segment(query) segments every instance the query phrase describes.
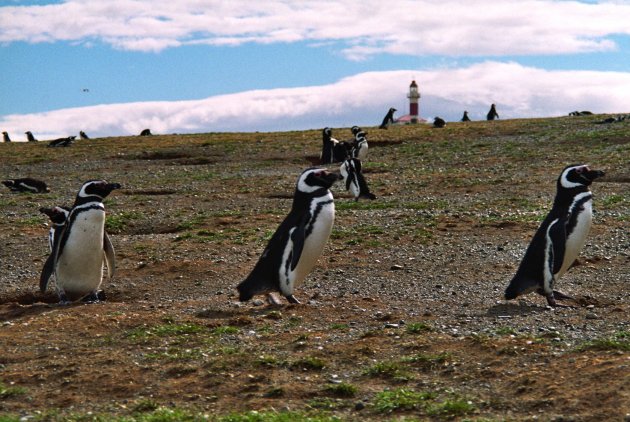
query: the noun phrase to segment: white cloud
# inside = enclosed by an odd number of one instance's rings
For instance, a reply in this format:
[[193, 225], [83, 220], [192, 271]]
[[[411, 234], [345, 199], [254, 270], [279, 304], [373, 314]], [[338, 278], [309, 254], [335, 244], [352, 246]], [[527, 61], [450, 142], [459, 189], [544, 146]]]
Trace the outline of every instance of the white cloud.
[[630, 14], [630, 5], [626, 2], [601, 2], [594, 4], [574, 1], [534, 0], [506, 0], [499, 2], [488, 0], [416, 0], [356, 0], [306, 1], [276, 0], [261, 2], [245, 0], [216, 1], [208, 0], [69, 0], [63, 3], [40, 6], [9, 6], [0, 8], [0, 43], [69, 41], [88, 43], [98, 40], [121, 49], [140, 51], [158, 51], [187, 44], [236, 45], [246, 43], [339, 42], [343, 53], [347, 58], [359, 60], [379, 53], [419, 55], [481, 56], [485, 55], [556, 54], [612, 50], [618, 47], [610, 37], [617, 35], [630, 35], [627, 18]]
[[342, 79], [331, 85], [251, 91], [196, 100], [171, 102], [145, 102], [105, 105], [57, 110], [44, 113], [2, 116], [0, 126], [9, 132], [14, 140], [24, 140], [23, 132], [30, 130], [41, 140], [78, 133], [82, 129], [92, 136], [136, 135], [144, 128], [149, 128], [155, 133], [193, 133], [215, 131], [268, 131], [330, 127], [348, 127], [355, 124], [367, 126], [378, 125], [390, 105], [398, 108], [397, 117], [408, 111], [406, 95], [412, 75], [417, 80], [422, 97], [420, 101], [421, 116], [429, 119], [438, 115], [451, 121], [458, 120], [465, 108], [473, 119], [483, 119], [490, 103], [496, 103], [501, 118], [542, 117], [565, 115], [572, 110], [590, 110], [596, 113], [628, 112], [630, 93], [630, 73], [585, 71], [550, 71], [516, 64], [489, 61], [463, 68], [450, 68], [427, 70], [407, 70], [364, 73]]

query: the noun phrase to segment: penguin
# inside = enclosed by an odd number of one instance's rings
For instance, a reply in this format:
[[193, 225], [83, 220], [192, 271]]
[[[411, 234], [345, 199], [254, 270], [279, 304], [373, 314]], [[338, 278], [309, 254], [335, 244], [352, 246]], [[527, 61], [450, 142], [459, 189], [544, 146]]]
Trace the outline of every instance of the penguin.
[[15, 179], [8, 179], [1, 182], [12, 191], [19, 192], [44, 193], [50, 192], [50, 190], [47, 186], [45, 182], [31, 178], [19, 178]]
[[5, 143], [7, 143], [11, 142], [11, 140], [8, 133], [5, 131], [2, 132], [3, 136], [3, 139]]
[[73, 141], [75, 140], [76, 136], [71, 136], [63, 138], [58, 138], [49, 142], [47, 147], [66, 147], [72, 144]]
[[349, 145], [345, 142], [341, 142], [332, 137], [332, 128], [327, 127], [322, 130], [322, 138], [323, 142], [320, 157], [321, 164], [330, 164], [344, 161], [348, 157], [348, 153], [350, 149]]
[[47, 208], [43, 207], [39, 209], [40, 212], [47, 215], [51, 221], [52, 225], [49, 231], [49, 246], [52, 253], [53, 250], [55, 234], [60, 233], [65, 223], [70, 210], [70, 208], [63, 206], [56, 206], [52, 208]]
[[84, 131], [80, 131], [79, 134], [81, 140], [86, 140], [90, 139], [89, 137]]
[[373, 200], [377, 198], [374, 194], [370, 193], [369, 188], [362, 173], [362, 164], [360, 159], [356, 158], [351, 158], [341, 163], [340, 172], [345, 182], [345, 188], [353, 194], [355, 201], [358, 201], [359, 198], [363, 198]]
[[397, 110], [393, 107], [388, 110], [388, 111], [381, 124], [378, 129], [387, 129], [390, 124], [394, 123], [393, 115]]
[[351, 131], [355, 137], [354, 143], [352, 144], [350, 157], [357, 158], [363, 161], [366, 161], [369, 146], [367, 140], [367, 134], [361, 128], [357, 126], [352, 126]]
[[488, 113], [487, 114], [487, 119], [488, 121], [493, 120], [496, 118], [497, 120], [499, 117], [499, 115], [497, 111], [496, 112], [496, 108], [495, 104], [491, 104], [491, 107]]
[[319, 168], [310, 168], [303, 171], [297, 180], [292, 207], [289, 213], [277, 229], [250, 274], [237, 287], [239, 294], [239, 301], [247, 301], [256, 295], [267, 293], [269, 304], [280, 304], [270, 292], [278, 291], [291, 303], [300, 303], [293, 294], [296, 286], [300, 285], [316, 264], [332, 231], [335, 214], [334, 199], [330, 189], [335, 182], [342, 179], [342, 175]]
[[434, 119], [433, 126], [436, 128], [441, 128], [445, 127], [446, 123], [445, 120], [439, 117], [435, 117]]
[[571, 297], [553, 290], [554, 283], [571, 267], [585, 243], [592, 221], [592, 196], [589, 187], [594, 180], [605, 175], [604, 171], [592, 170], [586, 165], [571, 165], [563, 169], [557, 181], [557, 191], [552, 208], [536, 232], [528, 247], [517, 271], [505, 291], [505, 299], [509, 300], [530, 292], [534, 291], [546, 297], [549, 306], [557, 306], [556, 300], [571, 299]]
[[152, 134], [150, 130], [150, 129], [147, 128], [147, 129], [142, 130], [139, 136], [151, 136]]
[[55, 233], [54, 239], [53, 250], [45, 263], [40, 276], [40, 291], [45, 293], [50, 277], [55, 274], [57, 293], [62, 304], [87, 298], [94, 302], [100, 300], [98, 289], [102, 281], [103, 263], [108, 266], [108, 275], [111, 279], [115, 272], [115, 256], [112, 244], [104, 229], [105, 221], [105, 209], [102, 202], [112, 191], [121, 187], [118, 183], [109, 183], [103, 180], [92, 180], [84, 183], [78, 193], [72, 208], [60, 233]]
[[28, 131], [24, 133], [28, 136], [27, 137], [28, 142], [37, 142], [37, 140], [33, 135], [31, 131]]
[[461, 120], [461, 122], [466, 122], [471, 121], [471, 120], [468, 115], [468, 112], [466, 111], [464, 111], [463, 116]]

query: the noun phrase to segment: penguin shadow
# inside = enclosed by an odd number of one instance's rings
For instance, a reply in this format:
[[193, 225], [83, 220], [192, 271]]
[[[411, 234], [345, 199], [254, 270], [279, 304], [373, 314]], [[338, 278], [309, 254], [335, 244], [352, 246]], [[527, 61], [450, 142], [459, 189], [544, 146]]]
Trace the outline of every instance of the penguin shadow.
[[494, 305], [487, 310], [486, 315], [490, 317], [525, 316], [548, 311], [548, 307], [536, 304], [522, 303], [506, 303], [504, 304], [498, 304]]
[[52, 311], [59, 307], [58, 302], [59, 300], [56, 294], [52, 293], [43, 294], [27, 293], [17, 294], [3, 297], [0, 297], [0, 322], [5, 322], [27, 316], [38, 315]]

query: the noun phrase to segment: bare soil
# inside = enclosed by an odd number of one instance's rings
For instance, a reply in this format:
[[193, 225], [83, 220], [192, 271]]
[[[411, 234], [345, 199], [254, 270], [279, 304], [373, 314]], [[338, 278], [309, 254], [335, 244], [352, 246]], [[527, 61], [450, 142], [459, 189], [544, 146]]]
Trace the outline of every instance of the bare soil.
[[[334, 187], [337, 209], [334, 232], [315, 270], [296, 292], [300, 305], [269, 306], [260, 300], [239, 304], [234, 287], [249, 273], [270, 236], [289, 209], [297, 175], [318, 158], [321, 139], [319, 130], [279, 133], [171, 135], [80, 140], [69, 148], [47, 148], [45, 144], [0, 144], [0, 177], [34, 177], [48, 182], [50, 194], [0, 193], [0, 415], [28, 420], [63, 420], [70, 417], [132, 417], [166, 408], [214, 418], [251, 411], [347, 420], [548, 420], [561, 421], [630, 420], [630, 228], [630, 122], [596, 125], [602, 116], [551, 119], [450, 123], [441, 130], [422, 125], [367, 130], [370, 148], [364, 174], [377, 200], [354, 202], [341, 185]], [[48, 253], [48, 223], [38, 207], [71, 204], [83, 180], [102, 178], [124, 185], [106, 200], [109, 230], [117, 254], [117, 275], [103, 282], [106, 302], [57, 306], [54, 290], [39, 294], [38, 277]], [[575, 266], [556, 285], [575, 298], [567, 308], [548, 308], [544, 299], [534, 294], [508, 302], [501, 297], [540, 221], [552, 204], [557, 176], [564, 166], [580, 161], [607, 172], [607, 176], [593, 185], [595, 220], [588, 242]], [[426, 402], [386, 404], [387, 392], [429, 392]], [[333, 137], [350, 139], [349, 128], [334, 129]]]

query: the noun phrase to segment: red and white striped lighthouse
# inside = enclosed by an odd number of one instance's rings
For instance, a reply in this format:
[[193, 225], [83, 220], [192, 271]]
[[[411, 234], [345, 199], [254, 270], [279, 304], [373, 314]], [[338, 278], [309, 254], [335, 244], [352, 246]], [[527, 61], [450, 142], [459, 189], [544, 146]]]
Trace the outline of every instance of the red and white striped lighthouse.
[[410, 116], [410, 123], [418, 123], [419, 111], [419, 102], [420, 94], [418, 90], [418, 86], [415, 80], [412, 80], [409, 89], [409, 93], [406, 98], [409, 98]]

